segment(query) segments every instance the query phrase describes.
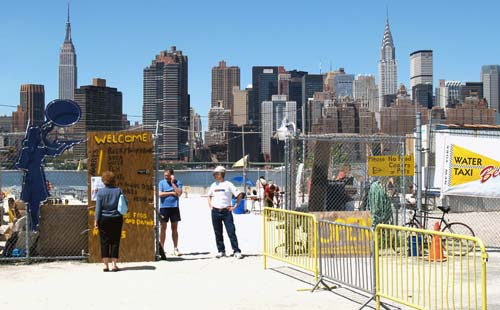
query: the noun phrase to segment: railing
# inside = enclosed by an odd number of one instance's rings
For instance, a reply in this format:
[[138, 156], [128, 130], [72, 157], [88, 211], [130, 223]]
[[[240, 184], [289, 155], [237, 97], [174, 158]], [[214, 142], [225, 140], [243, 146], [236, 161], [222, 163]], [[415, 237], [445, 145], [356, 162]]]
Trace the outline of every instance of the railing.
[[377, 225], [375, 233], [376, 297], [377, 309], [381, 308], [381, 297], [416, 309], [487, 309], [486, 267], [487, 255], [484, 244], [478, 238], [434, 231], [386, 225]]
[[267, 268], [267, 258], [278, 260], [314, 273], [315, 280], [318, 281], [318, 261], [317, 256], [318, 252], [317, 241], [317, 221], [314, 215], [292, 211], [288, 211], [279, 209], [264, 208], [263, 215], [263, 241], [264, 245], [263, 250], [264, 264], [264, 268]]

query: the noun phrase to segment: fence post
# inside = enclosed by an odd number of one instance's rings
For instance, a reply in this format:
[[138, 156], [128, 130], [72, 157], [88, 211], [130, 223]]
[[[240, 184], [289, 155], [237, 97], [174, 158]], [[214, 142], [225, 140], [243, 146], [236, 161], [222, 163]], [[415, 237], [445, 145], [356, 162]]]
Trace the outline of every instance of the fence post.
[[25, 212], [26, 221], [26, 225], [25, 230], [26, 228], [25, 239], [25, 251], [26, 263], [29, 263], [30, 257], [30, 250], [29, 246], [30, 246], [29, 242], [31, 231], [32, 233], [31, 222], [31, 212], [29, 204], [26, 203], [26, 208], [25, 206], [26, 214]]
[[415, 149], [416, 155], [416, 173], [415, 171], [417, 190], [417, 196], [416, 200], [419, 219], [422, 224], [422, 175], [421, 177], [422, 172], [422, 131], [421, 118], [421, 114], [419, 111], [416, 115], [416, 145]]
[[155, 234], [156, 254], [156, 258], [160, 257], [161, 249], [158, 247], [164, 245], [160, 245], [159, 234], [159, 200], [158, 189], [157, 187], [159, 183], [158, 173], [159, 167], [158, 141], [159, 121], [157, 121], [156, 126], [155, 133], [153, 134], [154, 152], [154, 191], [155, 199], [154, 197], [155, 221]]

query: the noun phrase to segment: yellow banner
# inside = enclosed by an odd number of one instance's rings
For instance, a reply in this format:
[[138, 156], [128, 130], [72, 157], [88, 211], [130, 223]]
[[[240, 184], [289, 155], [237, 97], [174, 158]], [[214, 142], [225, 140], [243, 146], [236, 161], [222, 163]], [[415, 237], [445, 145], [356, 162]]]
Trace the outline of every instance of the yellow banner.
[[492, 168], [500, 167], [500, 162], [490, 158], [454, 144], [452, 147], [451, 161], [450, 180], [450, 185], [454, 186], [479, 180], [481, 179], [484, 184], [488, 177], [487, 168], [491, 166]]

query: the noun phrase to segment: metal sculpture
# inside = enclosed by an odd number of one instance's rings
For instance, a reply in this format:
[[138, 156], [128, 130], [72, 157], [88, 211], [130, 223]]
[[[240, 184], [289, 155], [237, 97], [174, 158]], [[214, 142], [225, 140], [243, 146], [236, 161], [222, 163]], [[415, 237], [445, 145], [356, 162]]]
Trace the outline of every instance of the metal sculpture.
[[39, 219], [39, 212], [40, 204], [46, 200], [50, 195], [48, 191], [44, 168], [44, 161], [46, 156], [57, 157], [61, 155], [64, 151], [81, 142], [80, 140], [50, 140], [48, 134], [53, 130], [55, 126], [62, 127], [68, 127], [73, 125], [79, 121], [81, 114], [80, 106], [76, 102], [69, 100], [54, 100], [49, 103], [45, 110], [45, 116], [47, 120], [40, 126], [32, 126], [28, 127], [25, 138], [22, 143], [22, 147], [16, 167], [24, 172], [21, 196], [20, 199], [27, 203], [28, 207], [27, 209], [32, 230], [37, 230]]

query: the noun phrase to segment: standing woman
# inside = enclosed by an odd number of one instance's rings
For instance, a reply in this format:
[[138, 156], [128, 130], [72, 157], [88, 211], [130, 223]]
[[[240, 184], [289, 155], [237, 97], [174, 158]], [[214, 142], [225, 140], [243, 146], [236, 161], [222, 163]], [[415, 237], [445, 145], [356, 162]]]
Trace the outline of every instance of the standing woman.
[[123, 194], [120, 188], [115, 186], [116, 179], [114, 173], [109, 171], [105, 171], [102, 176], [102, 181], [106, 187], [98, 190], [96, 198], [95, 228], [99, 229], [101, 246], [101, 255], [105, 268], [102, 270], [105, 272], [110, 271], [109, 266], [109, 260], [111, 257], [112, 267], [111, 271], [115, 272], [120, 270], [117, 265], [119, 254], [119, 247], [123, 222], [123, 217], [117, 209], [120, 195]]

